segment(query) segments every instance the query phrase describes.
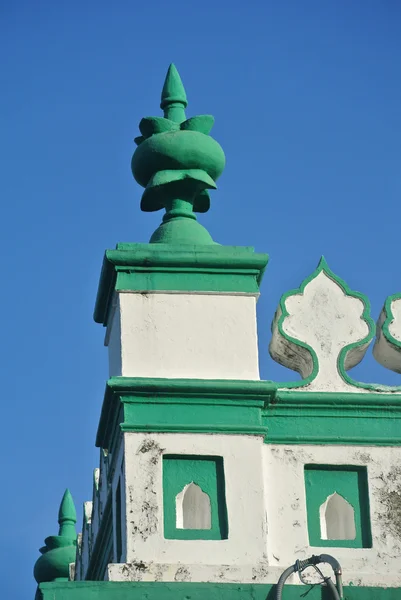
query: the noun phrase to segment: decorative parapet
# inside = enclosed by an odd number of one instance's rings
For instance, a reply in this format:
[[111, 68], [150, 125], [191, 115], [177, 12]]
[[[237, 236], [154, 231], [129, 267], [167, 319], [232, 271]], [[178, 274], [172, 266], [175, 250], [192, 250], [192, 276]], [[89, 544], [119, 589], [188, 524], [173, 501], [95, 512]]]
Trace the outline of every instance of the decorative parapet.
[[[361, 362], [375, 334], [375, 325], [370, 315], [370, 303], [365, 295], [351, 290], [346, 283], [330, 270], [323, 257], [316, 270], [304, 280], [299, 288], [286, 293], [282, 297], [272, 324], [272, 337], [269, 350], [272, 358], [280, 364], [301, 374], [302, 381], [278, 383], [277, 388], [322, 392], [399, 392], [400, 388], [359, 382], [351, 378], [347, 372]], [[381, 364], [401, 373], [401, 306], [400, 295], [395, 295], [387, 300], [378, 324], [379, 332], [375, 347], [374, 355]]]
[[377, 324], [377, 335], [373, 351], [374, 356], [378, 362], [387, 368], [401, 374], [401, 293], [389, 296], [386, 300]]

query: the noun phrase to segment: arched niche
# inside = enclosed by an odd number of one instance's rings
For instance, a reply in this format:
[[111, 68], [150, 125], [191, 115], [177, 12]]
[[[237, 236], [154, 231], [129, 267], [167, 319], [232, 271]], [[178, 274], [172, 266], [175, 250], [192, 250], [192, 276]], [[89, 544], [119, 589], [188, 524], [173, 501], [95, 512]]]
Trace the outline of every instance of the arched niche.
[[211, 505], [209, 496], [197, 485], [193, 481], [190, 484], [186, 485], [180, 493], [176, 497], [176, 525], [177, 529], [211, 529]]
[[354, 507], [336, 492], [329, 496], [319, 509], [320, 517], [321, 539], [326, 540], [354, 540], [356, 536], [355, 517]]

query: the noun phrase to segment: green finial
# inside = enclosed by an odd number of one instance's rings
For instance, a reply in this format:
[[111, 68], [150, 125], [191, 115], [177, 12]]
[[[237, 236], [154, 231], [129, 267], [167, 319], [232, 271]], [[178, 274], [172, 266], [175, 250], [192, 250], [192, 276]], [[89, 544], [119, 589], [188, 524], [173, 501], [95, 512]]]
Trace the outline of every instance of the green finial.
[[225, 157], [222, 148], [209, 134], [214, 122], [212, 115], [199, 115], [186, 120], [185, 111], [187, 104], [186, 93], [176, 67], [172, 63], [168, 70], [161, 96], [161, 107], [164, 112], [164, 117], [147, 117], [141, 120], [139, 128], [142, 135], [135, 139], [138, 146], [132, 158], [132, 172], [137, 182], [145, 188], [141, 202], [141, 210], [146, 211], [155, 211], [164, 207], [166, 211], [161, 225], [151, 237], [150, 243], [189, 244], [209, 244], [214, 243], [210, 235], [204, 227], [197, 222], [195, 212], [206, 212], [210, 206], [209, 189], [215, 189], [217, 180], [225, 167]]
[[70, 491], [66, 489], [61, 502], [58, 515], [59, 531], [59, 536], [70, 537], [75, 535], [75, 525], [77, 520], [76, 515], [76, 511], [75, 507]]
[[186, 120], [185, 109], [188, 103], [185, 90], [179, 74], [174, 64], [171, 63], [168, 70], [163, 87], [161, 97], [161, 102], [160, 106], [164, 112], [164, 117], [173, 121], [179, 124]]
[[60, 527], [58, 536], [50, 536], [45, 539], [45, 546], [40, 549], [42, 556], [35, 562], [34, 573], [35, 578], [38, 583], [54, 581], [64, 581], [68, 580], [69, 574], [69, 564], [75, 561], [76, 551], [76, 541], [77, 537], [75, 528], [76, 518], [76, 511], [72, 497], [68, 489], [64, 493], [59, 510], [58, 520]]

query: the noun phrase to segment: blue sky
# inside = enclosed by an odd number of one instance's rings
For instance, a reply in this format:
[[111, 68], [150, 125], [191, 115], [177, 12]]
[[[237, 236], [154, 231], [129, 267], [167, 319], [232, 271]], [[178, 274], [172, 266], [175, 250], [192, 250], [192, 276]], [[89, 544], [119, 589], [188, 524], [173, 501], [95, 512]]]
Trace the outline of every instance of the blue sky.
[[[2, 247], [2, 377], [3, 485], [0, 508], [3, 519], [1, 553], [3, 595], [19, 600], [33, 597], [35, 586], [31, 573], [44, 537], [57, 532], [57, 508], [66, 485], [71, 488], [81, 517], [81, 503], [91, 497], [92, 470], [98, 462], [94, 441], [107, 373], [102, 327], [91, 320], [103, 252], [120, 241], [147, 242], [162, 215], [139, 212], [141, 190], [131, 177], [130, 162], [141, 117], [159, 114], [160, 91], [168, 64], [173, 60], [181, 73], [189, 100], [187, 116], [211, 112], [217, 120], [212, 134], [224, 148], [228, 161], [209, 213], [200, 218], [218, 242], [230, 245], [251, 245], [271, 256], [258, 306], [261, 372], [264, 378], [281, 380], [292, 376], [268, 358], [270, 324], [281, 294], [299, 284], [324, 254], [331, 268], [353, 288], [369, 295], [375, 320], [387, 295], [400, 291], [401, 146], [401, 7], [397, 1], [343, 0], [256, 0], [252, 2], [132, 2], [3, 0], [0, 7], [0, 48], [2, 55], [2, 91], [0, 98], [2, 216], [0, 224]], [[357, 378], [400, 385], [400, 378], [376, 364], [370, 354], [353, 372]]]

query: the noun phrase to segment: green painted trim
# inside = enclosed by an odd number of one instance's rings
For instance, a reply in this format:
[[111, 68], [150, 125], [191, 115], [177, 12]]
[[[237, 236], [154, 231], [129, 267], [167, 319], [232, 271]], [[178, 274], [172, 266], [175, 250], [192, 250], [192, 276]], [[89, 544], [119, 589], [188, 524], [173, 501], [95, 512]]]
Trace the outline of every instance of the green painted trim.
[[389, 296], [386, 298], [385, 303], [383, 309], [385, 313], [385, 319], [382, 325], [381, 330], [384, 336], [389, 343], [401, 352], [401, 342], [395, 338], [393, 336], [390, 332], [389, 327], [394, 320], [394, 316], [392, 310], [392, 303], [397, 300], [401, 300], [401, 293], [397, 293]]
[[[114, 377], [107, 382], [96, 442], [98, 446], [111, 450], [120, 431], [223, 433], [255, 435], [266, 435], [266, 430], [262, 422], [262, 409], [275, 393], [275, 384], [267, 381], [176, 379], [161, 379]], [[124, 413], [119, 412], [122, 404]]]
[[193, 245], [149, 244], [124, 244], [117, 244], [116, 250], [107, 250], [105, 254], [99, 284], [94, 314], [95, 321], [106, 326], [112, 297], [114, 291], [132, 291], [145, 293], [153, 291], [172, 291], [236, 293], [258, 294], [260, 285], [268, 260], [268, 255], [255, 253], [251, 247]]
[[216, 433], [265, 436], [266, 443], [289, 444], [340, 444], [401, 446], [401, 393], [341, 393], [276, 390], [276, 384], [269, 381], [158, 379], [114, 377], [107, 382], [96, 442], [98, 446], [109, 449], [113, 456], [121, 431], [208, 433]]
[[109, 564], [113, 549], [113, 522], [111, 493], [109, 493], [107, 502], [104, 511], [102, 519], [96, 539], [96, 541], [91, 553], [90, 560], [86, 576], [86, 580], [103, 580], [107, 565]]
[[[192, 540], [196, 539], [209, 540], [223, 540], [228, 538], [228, 522], [225, 495], [225, 483], [223, 458], [218, 456], [168, 455], [163, 455], [163, 488], [164, 538], [171, 539]], [[198, 485], [203, 493], [207, 495], [210, 501], [211, 519], [211, 529], [180, 529], [176, 527], [176, 497], [185, 487], [192, 483]]]
[[[367, 473], [366, 467], [345, 465], [323, 465], [309, 464], [304, 469], [309, 543], [312, 547], [350, 548], [371, 548], [372, 544]], [[320, 506], [326, 502], [328, 497], [334, 493], [338, 494], [350, 504], [354, 510], [354, 519], [356, 534], [355, 539], [349, 540], [342, 540], [322, 539], [320, 527]]]
[[356, 298], [362, 301], [364, 308], [361, 317], [366, 323], [368, 327], [368, 334], [360, 341], [351, 343], [343, 348], [340, 353], [337, 360], [338, 370], [344, 381], [350, 385], [367, 389], [377, 389], [376, 384], [367, 384], [358, 382], [352, 379], [347, 373], [344, 366], [347, 354], [351, 350], [369, 344], [375, 335], [375, 324], [373, 320], [370, 316], [370, 303], [368, 297], [359, 292], [352, 291], [344, 280], [343, 280], [331, 271], [323, 255], [315, 271], [302, 282], [299, 288], [290, 291], [286, 293], [281, 297], [279, 306], [281, 311], [277, 324], [280, 335], [296, 346], [304, 348], [310, 353], [312, 361], [311, 373], [305, 378], [300, 381], [278, 383], [278, 387], [283, 388], [295, 388], [304, 387], [313, 381], [316, 377], [319, 370], [318, 359], [316, 354], [312, 347], [307, 344], [288, 335], [283, 328], [284, 321], [289, 314], [286, 308], [286, 300], [291, 296], [303, 294], [306, 287], [309, 283], [319, 275], [322, 271], [339, 286], [348, 297]]
[[279, 444], [320, 444], [401, 446], [401, 394], [355, 393], [306, 392], [278, 390], [276, 394], [264, 408], [262, 421], [267, 429], [266, 443]]
[[[49, 583], [39, 585], [43, 600], [135, 600], [145, 598], [149, 600], [274, 600], [276, 586], [272, 584], [240, 584], [181, 582], [81, 582]], [[401, 600], [401, 588], [390, 588], [345, 586], [344, 591], [345, 600]], [[307, 600], [321, 600], [328, 597], [323, 588], [316, 586], [311, 589], [302, 585], [285, 585], [283, 596], [284, 600], [300, 600], [308, 591]]]

